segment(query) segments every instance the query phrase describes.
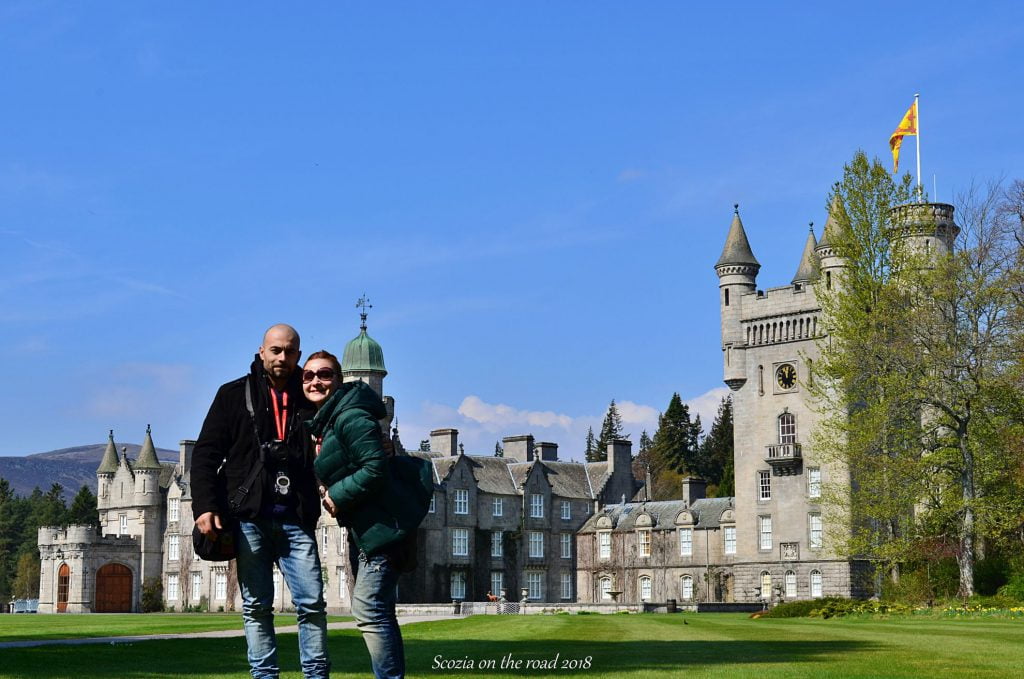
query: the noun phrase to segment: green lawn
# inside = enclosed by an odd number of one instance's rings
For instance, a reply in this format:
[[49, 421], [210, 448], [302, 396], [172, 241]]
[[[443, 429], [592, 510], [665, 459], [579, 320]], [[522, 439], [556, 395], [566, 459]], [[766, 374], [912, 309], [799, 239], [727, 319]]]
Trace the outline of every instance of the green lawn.
[[[1024, 621], [989, 619], [952, 620], [924, 617], [877, 619], [753, 619], [733, 614], [678, 615], [485, 616], [410, 625], [405, 628], [409, 677], [567, 676], [615, 678], [730, 677], [1020, 677], [1024, 656]], [[246, 677], [244, 640], [239, 638], [160, 641], [109, 645], [0, 650], [0, 675], [15, 677]], [[366, 650], [356, 630], [331, 631], [330, 647], [335, 666], [334, 677], [366, 677], [369, 672]], [[435, 656], [450, 660], [497, 661], [507, 656], [524, 664], [517, 670], [433, 670]], [[284, 676], [299, 678], [296, 641], [294, 634], [280, 636]], [[557, 654], [558, 662], [579, 661], [580, 669], [526, 669], [527, 660], [552, 660]], [[46, 624], [58, 616], [29, 616]]]
[[[58, 639], [176, 633], [238, 629], [242, 628], [241, 614], [237, 613], [218, 613], [196, 614], [167, 613], [163, 614], [150, 614], [30, 615], [24, 614], [0, 615], [0, 642], [27, 640]], [[289, 612], [275, 615], [275, 626], [295, 625], [295, 616]], [[351, 620], [351, 617], [329, 616], [330, 622]], [[0, 675], [4, 668], [0, 664]]]

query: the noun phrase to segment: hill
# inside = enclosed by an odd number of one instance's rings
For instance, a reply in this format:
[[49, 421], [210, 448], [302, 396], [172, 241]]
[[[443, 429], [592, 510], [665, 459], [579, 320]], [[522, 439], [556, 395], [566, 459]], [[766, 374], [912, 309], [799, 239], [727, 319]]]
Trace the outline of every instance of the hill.
[[[7, 479], [16, 495], [28, 496], [36, 486], [46, 492], [54, 482], [61, 484], [65, 488], [64, 498], [69, 501], [84, 484], [96, 493], [96, 470], [102, 458], [107, 443], [100, 443], [67, 448], [24, 456], [0, 456], [0, 478]], [[161, 462], [178, 462], [179, 451], [157, 448], [156, 453]], [[129, 459], [135, 459], [140, 449], [139, 444], [118, 444], [118, 448], [127, 448]]]

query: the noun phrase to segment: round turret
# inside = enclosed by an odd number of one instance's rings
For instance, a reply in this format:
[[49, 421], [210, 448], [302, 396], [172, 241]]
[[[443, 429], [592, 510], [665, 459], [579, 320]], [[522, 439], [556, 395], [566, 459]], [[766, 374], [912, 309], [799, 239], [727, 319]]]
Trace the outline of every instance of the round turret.
[[378, 395], [383, 395], [383, 378], [387, 375], [381, 346], [368, 335], [366, 322], [367, 316], [366, 309], [372, 307], [364, 296], [357, 303], [357, 307], [362, 307], [360, 334], [346, 344], [341, 363], [342, 378], [344, 382], [362, 381], [369, 385]]

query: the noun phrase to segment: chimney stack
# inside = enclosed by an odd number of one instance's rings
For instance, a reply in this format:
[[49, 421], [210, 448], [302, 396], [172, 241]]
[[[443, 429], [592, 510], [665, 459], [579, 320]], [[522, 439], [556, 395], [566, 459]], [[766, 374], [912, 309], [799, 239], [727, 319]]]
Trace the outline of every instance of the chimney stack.
[[453, 428], [446, 428], [434, 430], [430, 432], [430, 448], [432, 452], [439, 453], [444, 455], [455, 456], [459, 455], [458, 444], [458, 430]]
[[525, 462], [532, 461], [534, 457], [534, 437], [531, 435], [520, 435], [516, 436], [504, 437], [502, 440], [505, 459], [513, 459], [519, 462]]

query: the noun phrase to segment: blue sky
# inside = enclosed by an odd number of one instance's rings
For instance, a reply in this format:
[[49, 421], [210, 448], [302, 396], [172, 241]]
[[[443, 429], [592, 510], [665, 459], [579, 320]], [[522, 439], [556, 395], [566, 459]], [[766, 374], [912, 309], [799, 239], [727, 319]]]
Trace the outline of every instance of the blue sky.
[[[411, 447], [432, 428], [457, 426], [470, 453], [489, 453], [499, 437], [527, 433], [560, 443], [561, 458], [580, 458], [586, 426], [597, 426], [610, 399], [620, 402], [634, 442], [676, 391], [707, 415], [722, 395], [716, 261], [737, 201], [761, 267], [760, 288], [787, 284], [797, 268], [809, 221], [824, 224], [826, 192], [857, 148], [887, 159], [889, 135], [920, 91], [925, 185], [945, 202], [973, 181], [1024, 176], [1020, 113], [1024, 108], [1024, 10], [1016, 3], [932, 3], [915, 18], [905, 5], [869, 2], [841, 9], [781, 3], [732, 3], [721, 9], [691, 7], [694, 3], [393, 3], [384, 8], [346, 3], [102, 3], [32, 2], [0, 3], [0, 243], [0, 324], [6, 344], [0, 456], [102, 441], [111, 427], [120, 441], [139, 442], [149, 422], [158, 447], [195, 437], [218, 384], [243, 374], [266, 326], [284, 320], [300, 328], [306, 353], [322, 347], [339, 352], [358, 331], [357, 297], [371, 298], [370, 331], [384, 349], [403, 440]], [[913, 140], [908, 140], [903, 167], [913, 169]]]

